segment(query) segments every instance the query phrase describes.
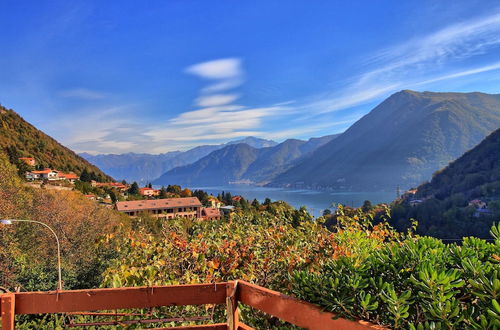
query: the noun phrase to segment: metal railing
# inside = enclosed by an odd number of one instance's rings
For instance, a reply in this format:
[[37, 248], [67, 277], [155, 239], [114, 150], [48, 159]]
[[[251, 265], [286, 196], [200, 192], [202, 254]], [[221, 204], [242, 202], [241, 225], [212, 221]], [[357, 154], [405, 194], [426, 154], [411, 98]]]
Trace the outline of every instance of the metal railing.
[[[173, 329], [195, 330], [200, 329], [248, 330], [253, 329], [239, 320], [239, 313], [238, 304], [243, 304], [297, 326], [309, 329], [384, 329], [364, 321], [355, 321], [339, 318], [335, 318], [334, 314], [322, 311], [319, 307], [283, 294], [243, 281], [231, 281], [222, 283], [144, 287], [133, 287], [102, 289], [74, 290], [39, 292], [27, 292], [5, 293], [0, 295], [0, 306], [1, 324], [3, 330], [11, 330], [15, 328], [15, 316], [25, 314], [67, 313], [105, 311], [122, 309], [151, 308], [165, 306], [179, 306], [212, 304], [219, 305], [225, 304], [227, 311], [227, 322], [223, 323], [196, 325], [168, 328]], [[147, 320], [140, 320], [136, 323], [142, 323]], [[89, 315], [93, 313], [81, 313]]]

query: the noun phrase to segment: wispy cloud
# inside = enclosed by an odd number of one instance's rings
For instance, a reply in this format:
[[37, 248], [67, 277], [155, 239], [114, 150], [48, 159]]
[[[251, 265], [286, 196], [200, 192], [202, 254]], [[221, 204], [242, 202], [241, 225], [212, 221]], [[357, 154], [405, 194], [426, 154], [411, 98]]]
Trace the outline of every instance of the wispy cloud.
[[398, 90], [422, 86], [432, 83], [490, 71], [498, 69], [498, 63], [490, 63], [462, 70], [455, 70], [452, 64], [461, 64], [470, 57], [477, 56], [487, 52], [491, 48], [500, 46], [500, 10], [493, 10], [494, 14], [450, 25], [432, 33], [411, 39], [405, 42], [375, 52], [362, 63], [365, 69], [354, 76], [352, 82], [339, 90], [333, 95], [322, 96], [317, 100], [305, 105], [316, 115], [340, 110], [374, 101]]
[[67, 98], [72, 98], [86, 100], [94, 100], [103, 99], [107, 97], [107, 94], [102, 92], [92, 90], [84, 88], [76, 88], [74, 89], [64, 90], [59, 92], [58, 94], [60, 97]]
[[210, 107], [223, 105], [231, 103], [235, 101], [235, 100], [239, 98], [239, 94], [216, 94], [214, 95], [203, 95], [199, 97], [196, 101], [197, 105], [201, 107]]

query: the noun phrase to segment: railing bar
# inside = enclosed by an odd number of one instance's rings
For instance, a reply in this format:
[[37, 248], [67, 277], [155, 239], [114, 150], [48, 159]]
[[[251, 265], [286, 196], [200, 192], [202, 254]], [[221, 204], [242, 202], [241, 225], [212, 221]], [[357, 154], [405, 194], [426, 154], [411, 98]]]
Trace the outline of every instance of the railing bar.
[[209, 320], [209, 317], [191, 317], [183, 318], [185, 317], [169, 318], [148, 319], [142, 320], [129, 320], [107, 321], [98, 322], [78, 323], [73, 323], [68, 325], [68, 327], [75, 327], [98, 326], [114, 325], [127, 324], [141, 324], [156, 323], [177, 322], [200, 321], [204, 321]]

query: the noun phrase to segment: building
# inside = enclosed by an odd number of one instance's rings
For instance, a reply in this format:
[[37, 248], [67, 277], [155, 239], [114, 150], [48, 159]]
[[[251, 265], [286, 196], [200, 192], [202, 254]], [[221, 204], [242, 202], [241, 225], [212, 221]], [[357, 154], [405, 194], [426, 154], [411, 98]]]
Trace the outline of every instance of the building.
[[22, 157], [18, 158], [19, 161], [23, 161], [23, 162], [30, 166], [35, 166], [36, 164], [36, 162], [34, 158], [30, 157]]
[[48, 180], [50, 181], [59, 180], [59, 175], [58, 177], [59, 172], [48, 168], [45, 168], [47, 169], [36, 171], [26, 172], [25, 176], [27, 180]]
[[219, 209], [215, 208], [202, 208], [202, 218], [205, 220], [220, 220], [222, 217], [221, 211]]
[[476, 199], [469, 201], [468, 206], [472, 206], [476, 208], [477, 209], [483, 209], [487, 208], [487, 203], [479, 199]]
[[79, 176], [72, 172], [68, 173], [60, 172], [58, 172], [58, 178], [62, 180], [66, 180], [72, 183], [73, 183], [77, 180], [79, 180]]
[[220, 208], [222, 206], [222, 202], [217, 199], [217, 198], [213, 196], [209, 196], [208, 198], [208, 202], [210, 202], [212, 208]]
[[115, 208], [119, 211], [127, 214], [131, 216], [136, 216], [143, 212], [148, 213], [156, 217], [170, 219], [177, 217], [192, 218], [202, 219], [202, 203], [195, 197], [187, 197], [185, 198], [172, 198], [152, 200], [123, 201], [116, 203]]
[[101, 187], [114, 188], [118, 190], [123, 192], [129, 189], [129, 186], [125, 184], [118, 182], [105, 182], [103, 183], [92, 180], [91, 182], [91, 186], [94, 187]]
[[243, 197], [238, 195], [233, 197], [232, 196], [232, 201], [235, 202], [239, 202], [241, 201]]
[[154, 188], [145, 187], [139, 189], [139, 194], [142, 196], [146, 196], [150, 197], [155, 196], [159, 196], [160, 194], [160, 190], [152, 189]]
[[410, 206], [414, 207], [422, 203], [424, 201], [420, 199], [413, 199], [409, 201]]
[[233, 212], [234, 212], [235, 208], [234, 206], [228, 205], [230, 206], [226, 206], [220, 207], [220, 209], [223, 213], [224, 214], [229, 214]]

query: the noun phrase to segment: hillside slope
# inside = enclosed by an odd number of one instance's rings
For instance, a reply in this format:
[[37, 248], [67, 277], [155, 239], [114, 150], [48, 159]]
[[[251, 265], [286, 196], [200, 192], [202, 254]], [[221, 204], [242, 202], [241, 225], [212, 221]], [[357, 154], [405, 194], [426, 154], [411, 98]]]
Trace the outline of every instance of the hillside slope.
[[320, 138], [313, 138], [307, 141], [292, 139], [287, 140], [275, 146], [257, 149], [244, 143], [234, 145], [232, 144], [211, 153], [193, 164], [172, 169], [153, 182], [156, 184], [177, 184], [190, 186], [211, 185], [222, 185], [239, 181], [258, 183], [265, 183], [292, 166], [300, 159], [322, 145], [334, 139], [337, 135], [331, 135]]
[[19, 115], [12, 110], [0, 106], [0, 148], [8, 154], [12, 163], [16, 163], [18, 157], [34, 157], [37, 163], [44, 166], [64, 171], [72, 171], [79, 175], [86, 169], [90, 173], [94, 173], [101, 181], [110, 180], [112, 179], [108, 176], [97, 167], [91, 164], [86, 160], [27, 122]]
[[395, 202], [393, 208], [393, 218], [398, 227], [403, 227], [409, 218], [416, 218], [419, 222], [419, 232], [443, 238], [459, 238], [470, 235], [486, 237], [493, 221], [500, 219], [500, 129], [497, 129], [477, 146], [466, 153], [441, 171], [436, 172], [431, 181], [419, 186], [415, 194], [407, 194], [400, 200]]
[[233, 144], [244, 143], [256, 148], [270, 147], [278, 144], [274, 141], [251, 137], [245, 138], [218, 145], [203, 145], [195, 147], [186, 151], [176, 151], [154, 155], [152, 154], [139, 154], [135, 153], [117, 154], [106, 154], [92, 155], [85, 153], [79, 154], [83, 157], [108, 173], [118, 179], [124, 179], [130, 182], [135, 181], [145, 183], [152, 181], [171, 169], [193, 163], [206, 156], [212, 152]]
[[415, 186], [431, 177], [432, 173], [445, 166], [481, 141], [487, 135], [500, 126], [500, 95], [492, 95], [480, 93], [449, 93], [417, 92], [405, 90], [391, 96], [354, 124], [338, 138], [317, 149], [313, 154], [298, 165], [277, 177], [271, 185], [278, 186], [287, 186], [352, 190], [395, 190], [397, 186], [404, 188]]

